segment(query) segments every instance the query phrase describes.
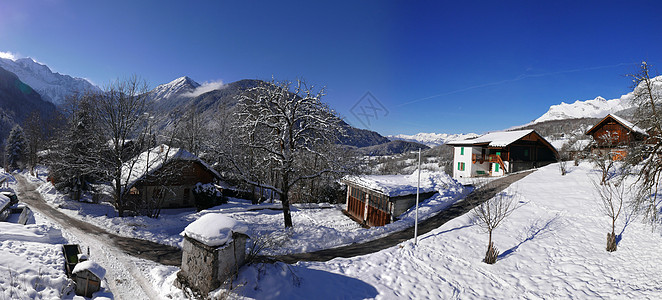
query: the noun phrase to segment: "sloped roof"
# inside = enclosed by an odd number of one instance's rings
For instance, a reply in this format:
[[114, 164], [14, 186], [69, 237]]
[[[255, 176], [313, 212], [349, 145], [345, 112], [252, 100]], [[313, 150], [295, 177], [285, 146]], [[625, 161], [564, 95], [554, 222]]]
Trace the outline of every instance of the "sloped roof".
[[619, 116], [613, 114], [609, 114], [606, 116], [585, 133], [589, 135], [603, 124], [604, 122], [610, 118], [622, 125], [629, 130], [643, 135], [648, 136], [648, 133], [644, 130], [640, 128], [632, 123]]
[[[390, 197], [402, 196], [416, 194], [418, 179], [418, 171], [414, 171], [411, 175], [373, 175], [345, 176], [342, 180], [377, 191]], [[456, 181], [443, 172], [433, 172], [426, 170], [421, 170], [420, 193], [424, 193], [436, 191], [447, 188], [448, 186], [457, 185]]]
[[161, 144], [142, 153], [136, 157], [135, 164], [133, 160], [124, 164], [122, 168], [122, 183], [125, 184], [127, 189], [131, 188], [135, 183], [147, 175], [152, 174], [159, 169], [165, 164], [171, 161], [177, 160], [184, 161], [194, 161], [199, 163], [212, 173], [218, 178], [222, 177], [216, 171], [198, 157], [182, 148], [173, 148], [163, 144]]
[[503, 147], [507, 146], [520, 139], [530, 134], [535, 131], [531, 129], [527, 130], [506, 131], [502, 132], [492, 132], [473, 139], [469, 139], [453, 141], [446, 144], [450, 145], [473, 145], [486, 144], [491, 147]]
[[89, 271], [96, 276], [101, 280], [103, 280], [105, 276], [106, 272], [106, 270], [98, 264], [95, 262], [89, 260], [77, 263], [72, 272], [73, 274], [77, 274], [78, 273], [86, 270]]

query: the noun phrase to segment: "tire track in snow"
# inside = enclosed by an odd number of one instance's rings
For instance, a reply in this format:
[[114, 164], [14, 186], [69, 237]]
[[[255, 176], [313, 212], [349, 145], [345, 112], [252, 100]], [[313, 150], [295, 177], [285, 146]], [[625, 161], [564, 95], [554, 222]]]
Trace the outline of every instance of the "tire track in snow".
[[[69, 224], [60, 217], [54, 216], [48, 208], [52, 208], [46, 204], [41, 196], [32, 184], [28, 183], [24, 176], [19, 175], [14, 177], [17, 178], [19, 198], [22, 202], [28, 203], [32, 209], [55, 224], [58, 224], [69, 241], [77, 243], [81, 245], [81, 251], [86, 252], [88, 246], [90, 250], [90, 259], [94, 260], [107, 270], [105, 281], [116, 299], [159, 299], [158, 294], [137, 268], [130, 260], [128, 255], [118, 248], [113, 242], [112, 235], [102, 230], [96, 235], [94, 235]], [[44, 205], [35, 205], [40, 202]]]

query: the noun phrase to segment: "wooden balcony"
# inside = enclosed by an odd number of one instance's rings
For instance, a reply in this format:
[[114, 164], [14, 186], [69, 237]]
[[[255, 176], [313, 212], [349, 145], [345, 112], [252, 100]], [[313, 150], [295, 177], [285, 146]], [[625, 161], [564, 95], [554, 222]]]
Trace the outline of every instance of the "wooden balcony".
[[503, 161], [501, 157], [495, 154], [488, 155], [472, 154], [472, 163], [480, 162], [481, 163], [488, 162], [493, 163], [497, 163], [501, 162], [502, 163]]
[[[493, 163], [498, 163], [503, 171], [504, 171], [505, 174], [506, 168], [504, 162], [501, 157], [501, 156], [494, 154], [486, 155], [472, 154], [472, 163], [478, 163], [476, 162], [482, 163], [486, 162]], [[508, 153], [505, 153], [506, 158], [508, 155]]]

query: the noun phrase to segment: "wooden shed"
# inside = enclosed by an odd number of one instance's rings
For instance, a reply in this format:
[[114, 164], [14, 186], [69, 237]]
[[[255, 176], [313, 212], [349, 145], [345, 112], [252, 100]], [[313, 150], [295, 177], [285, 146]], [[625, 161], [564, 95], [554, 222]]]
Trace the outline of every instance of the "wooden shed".
[[[390, 223], [398, 219], [398, 217], [415, 205], [416, 201], [416, 181], [412, 181], [412, 175], [367, 175], [365, 176], [349, 176], [342, 179], [342, 183], [347, 186], [346, 205], [346, 212], [351, 216], [361, 223], [368, 226], [382, 226]], [[419, 201], [426, 200], [437, 192], [431, 187], [425, 187], [420, 190]]]
[[595, 144], [591, 151], [594, 153], [603, 152], [607, 152], [611, 155], [613, 160], [623, 160], [628, 154], [627, 149], [633, 144], [637, 142], [642, 142], [648, 138], [647, 132], [621, 117], [611, 114], [610, 113], [585, 133], [592, 136]]

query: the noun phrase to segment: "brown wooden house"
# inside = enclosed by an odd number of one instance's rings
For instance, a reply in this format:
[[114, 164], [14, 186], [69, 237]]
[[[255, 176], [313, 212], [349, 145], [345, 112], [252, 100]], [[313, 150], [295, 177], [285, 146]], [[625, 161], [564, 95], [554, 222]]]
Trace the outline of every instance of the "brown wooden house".
[[649, 135], [645, 131], [632, 123], [616, 115], [609, 114], [585, 133], [592, 136], [595, 143], [590, 151], [593, 153], [609, 153], [613, 160], [622, 160], [627, 156], [629, 147], [635, 143], [645, 141]]
[[193, 189], [197, 183], [216, 183], [220, 181], [220, 175], [202, 160], [184, 149], [169, 147], [165, 145], [161, 145], [140, 154], [136, 159], [124, 164], [123, 172], [123, 188], [128, 191], [129, 201], [150, 201], [160, 203], [160, 207], [190, 207], [194, 205]]
[[[401, 215], [415, 205], [416, 201], [416, 182], [408, 182], [406, 175], [371, 175], [367, 176], [352, 176], [343, 178], [341, 182], [347, 186], [346, 205], [346, 212], [360, 223], [370, 226], [382, 226], [390, 223], [396, 220]], [[420, 190], [419, 202], [428, 199], [437, 192], [431, 188], [424, 188]]]

